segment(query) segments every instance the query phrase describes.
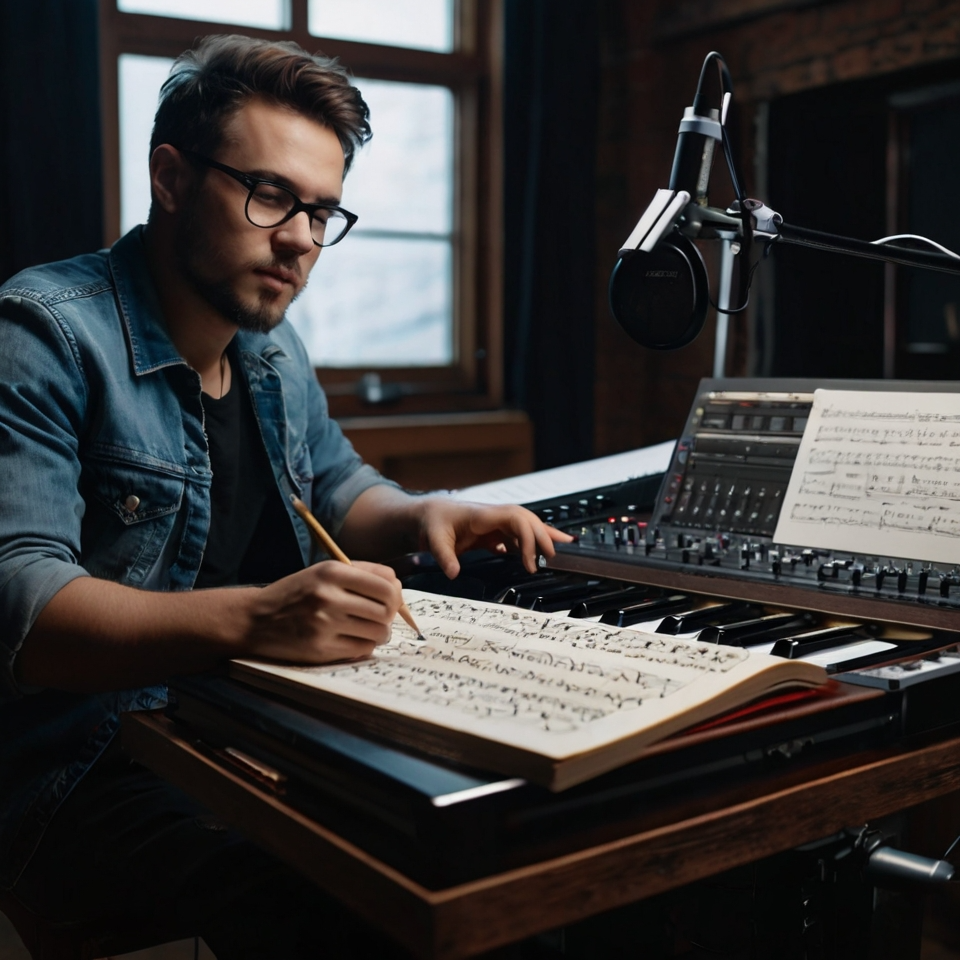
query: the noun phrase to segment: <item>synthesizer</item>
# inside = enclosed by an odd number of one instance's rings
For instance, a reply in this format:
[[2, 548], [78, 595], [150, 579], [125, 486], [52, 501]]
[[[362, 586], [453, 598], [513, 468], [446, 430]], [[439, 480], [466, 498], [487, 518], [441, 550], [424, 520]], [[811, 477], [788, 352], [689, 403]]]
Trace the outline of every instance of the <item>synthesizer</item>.
[[[956, 560], [935, 562], [924, 556], [892, 556], [825, 549], [815, 544], [778, 543], [775, 539], [777, 522], [817, 388], [956, 393], [958, 384], [876, 381], [731, 380], [702, 380], [668, 470], [662, 478], [646, 478], [554, 502], [529, 505], [545, 520], [578, 537], [574, 544], [560, 546], [552, 567], [650, 584], [668, 585], [730, 597], [777, 602], [840, 615], [852, 615], [922, 627], [960, 630], [960, 537], [956, 537]], [[655, 482], [659, 488], [652, 501], [648, 493]]]

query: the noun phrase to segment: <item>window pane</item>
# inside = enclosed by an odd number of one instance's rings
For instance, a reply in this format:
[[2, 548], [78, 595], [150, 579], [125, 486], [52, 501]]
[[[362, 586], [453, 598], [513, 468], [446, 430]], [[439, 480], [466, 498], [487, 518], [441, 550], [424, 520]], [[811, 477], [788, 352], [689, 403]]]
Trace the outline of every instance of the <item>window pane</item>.
[[289, 28], [289, 0], [118, 0], [118, 9], [124, 12], [148, 14], [280, 30]]
[[450, 53], [453, 49], [453, 0], [310, 0], [308, 22], [310, 34], [319, 36]]
[[288, 317], [303, 339], [315, 366], [428, 366], [449, 364], [453, 358], [451, 314], [452, 244], [436, 240], [404, 240], [359, 236], [351, 233], [342, 243], [323, 251], [305, 291], [290, 309]]
[[452, 270], [454, 168], [453, 163], [453, 93], [447, 88], [358, 78], [356, 83], [370, 106], [374, 138], [357, 156], [345, 183], [343, 204], [361, 217], [346, 240], [322, 254], [307, 292], [291, 311], [291, 319], [307, 344], [313, 362], [319, 366], [427, 366], [448, 364], [453, 361]]
[[345, 184], [344, 205], [361, 216], [355, 231], [397, 231], [448, 235], [452, 230], [453, 204], [453, 129], [454, 101], [449, 88], [357, 78], [356, 83], [370, 108], [373, 139], [358, 153]]
[[160, 89], [174, 61], [168, 58], [123, 54], [119, 58], [119, 111], [121, 210], [121, 233], [125, 233], [134, 226], [146, 221], [150, 203], [149, 160], [149, 143]]

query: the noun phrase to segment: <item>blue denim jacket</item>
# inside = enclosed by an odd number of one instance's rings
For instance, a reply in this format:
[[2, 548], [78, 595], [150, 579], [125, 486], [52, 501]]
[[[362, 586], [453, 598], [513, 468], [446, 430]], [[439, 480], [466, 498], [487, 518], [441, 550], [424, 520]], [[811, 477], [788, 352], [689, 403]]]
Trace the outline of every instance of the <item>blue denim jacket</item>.
[[[163, 705], [164, 687], [90, 695], [22, 688], [14, 673], [15, 656], [40, 611], [55, 593], [74, 578], [89, 575], [149, 590], [190, 590], [201, 563], [209, 527], [211, 475], [197, 373], [186, 365], [166, 334], [137, 228], [108, 250], [24, 271], [0, 287], [0, 890], [13, 886], [57, 807], [115, 734], [121, 712]], [[284, 502], [295, 492], [335, 534], [357, 495], [384, 478], [361, 461], [332, 419], [303, 346], [286, 321], [268, 334], [238, 333], [231, 347], [234, 367], [249, 388], [262, 436]], [[305, 565], [315, 558], [309, 534], [287, 506]]]

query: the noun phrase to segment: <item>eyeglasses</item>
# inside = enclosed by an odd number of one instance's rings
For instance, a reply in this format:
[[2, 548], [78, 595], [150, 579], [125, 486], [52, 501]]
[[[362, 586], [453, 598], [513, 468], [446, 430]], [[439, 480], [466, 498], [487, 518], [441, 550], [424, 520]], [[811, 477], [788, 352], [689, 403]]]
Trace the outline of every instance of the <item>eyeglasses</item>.
[[287, 222], [300, 212], [306, 212], [309, 220], [313, 242], [319, 247], [326, 247], [338, 243], [357, 221], [359, 217], [338, 206], [319, 203], [305, 203], [285, 186], [275, 182], [254, 177], [191, 150], [177, 148], [184, 154], [192, 159], [226, 174], [245, 186], [249, 191], [245, 206], [245, 215], [250, 223], [260, 228], [273, 228]]

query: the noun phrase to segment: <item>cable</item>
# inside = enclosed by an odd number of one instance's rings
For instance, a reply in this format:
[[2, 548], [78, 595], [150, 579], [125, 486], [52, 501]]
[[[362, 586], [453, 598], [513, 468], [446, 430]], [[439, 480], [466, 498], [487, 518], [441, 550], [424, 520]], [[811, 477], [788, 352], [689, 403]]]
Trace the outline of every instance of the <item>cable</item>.
[[760, 264], [767, 256], [772, 246], [772, 241], [767, 241], [761, 256], [752, 266], [749, 271], [745, 284], [741, 284], [741, 292], [743, 296], [743, 302], [739, 307], [726, 309], [720, 308], [711, 298], [709, 302], [711, 307], [718, 312], [723, 314], [732, 315], [740, 313], [746, 310], [749, 305], [749, 293], [755, 272]]
[[910, 239], [922, 242], [930, 245], [936, 248], [941, 252], [956, 259], [960, 259], [960, 254], [950, 250], [942, 245], [923, 236], [912, 234], [896, 234], [876, 240], [870, 242], [875, 245], [883, 245], [895, 240]]
[[960, 842], [960, 836], [959, 834], [949, 846], [946, 851], [940, 859], [945, 860]]

